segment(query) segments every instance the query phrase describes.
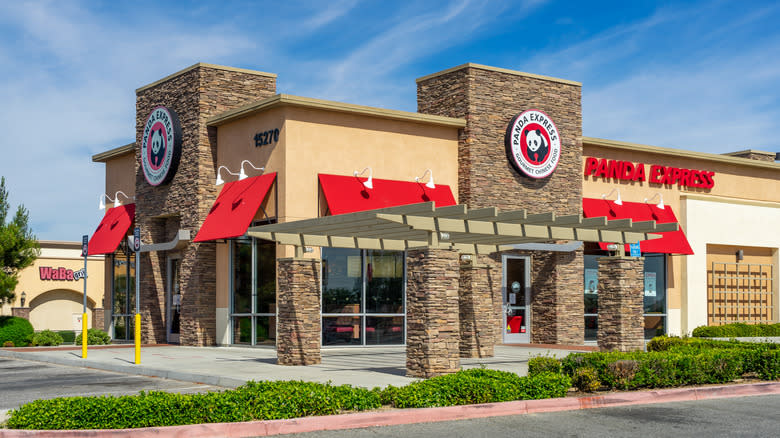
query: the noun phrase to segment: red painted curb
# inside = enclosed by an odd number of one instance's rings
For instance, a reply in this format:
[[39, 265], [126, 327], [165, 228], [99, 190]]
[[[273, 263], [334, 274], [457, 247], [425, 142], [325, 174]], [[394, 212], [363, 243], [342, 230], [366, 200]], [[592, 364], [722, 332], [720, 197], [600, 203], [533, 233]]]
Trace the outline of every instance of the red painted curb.
[[76, 438], [106, 436], [114, 438], [172, 437], [193, 438], [226, 437], [247, 437], [346, 429], [458, 420], [524, 414], [634, 405], [774, 394], [780, 394], [780, 382], [690, 388], [683, 388], [606, 394], [598, 396], [564, 398], [433, 408], [389, 410], [329, 416], [233, 423], [221, 423], [130, 429], [98, 430], [39, 431], [23, 430], [0, 430], [0, 435], [7, 438], [38, 437]]

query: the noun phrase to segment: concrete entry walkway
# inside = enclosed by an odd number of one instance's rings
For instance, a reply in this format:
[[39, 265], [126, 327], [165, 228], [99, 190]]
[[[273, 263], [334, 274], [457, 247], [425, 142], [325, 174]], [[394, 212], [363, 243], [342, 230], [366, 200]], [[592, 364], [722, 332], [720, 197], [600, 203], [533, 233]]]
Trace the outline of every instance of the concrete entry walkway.
[[[348, 384], [370, 388], [391, 385], [400, 386], [418, 380], [406, 377], [405, 346], [379, 347], [322, 348], [322, 363], [308, 366], [282, 366], [276, 364], [276, 350], [272, 348], [154, 346], [142, 347], [141, 365], [133, 364], [133, 347], [124, 346], [90, 348], [87, 359], [80, 359], [80, 348], [26, 348], [0, 349], [0, 357], [12, 357], [29, 360], [92, 368], [125, 373], [160, 377], [227, 387], [236, 387], [250, 380], [299, 380]], [[484, 366], [488, 368], [509, 371], [522, 375], [527, 374], [527, 362], [530, 357], [541, 355], [563, 357], [573, 351], [540, 347], [523, 347], [500, 345], [495, 347], [495, 356], [491, 358], [471, 359], [461, 359], [461, 366], [465, 369]]]

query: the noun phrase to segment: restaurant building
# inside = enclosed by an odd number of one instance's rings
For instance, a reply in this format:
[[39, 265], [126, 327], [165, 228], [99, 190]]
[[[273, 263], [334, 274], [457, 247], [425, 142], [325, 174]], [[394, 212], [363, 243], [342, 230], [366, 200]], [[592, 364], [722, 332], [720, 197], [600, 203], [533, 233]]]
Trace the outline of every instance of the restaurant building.
[[[84, 295], [85, 263], [80, 242], [56, 241], [39, 241], [40, 253], [32, 265], [20, 271], [17, 285], [14, 291], [15, 299], [12, 304], [0, 306], [0, 315], [12, 315], [28, 319], [36, 331], [47, 330], [81, 332]], [[104, 284], [104, 256], [88, 256], [86, 276], [88, 274], [86, 292], [88, 327], [103, 328], [105, 310], [104, 291], [108, 285]]]
[[[469, 63], [417, 79], [418, 113], [406, 112], [277, 94], [274, 74], [198, 63], [136, 91], [136, 142], [93, 156], [93, 161], [106, 164], [106, 194], [122, 205], [109, 209], [90, 240], [90, 254], [106, 254], [106, 303], [133, 303], [135, 274], [139, 271], [143, 342], [195, 345], [276, 345], [281, 364], [317, 363], [320, 347], [407, 344], [407, 366], [417, 376], [456, 369], [458, 357], [490, 356], [496, 343], [582, 344], [596, 340], [602, 347], [625, 349], [657, 334], [687, 334], [696, 326], [734, 321], [777, 322], [780, 170], [774, 155], [752, 150], [723, 156], [582, 137], [581, 83]], [[105, 323], [116, 337], [131, 335], [133, 304], [120, 309], [113, 305]], [[140, 227], [140, 266], [136, 267], [129, 234]]]

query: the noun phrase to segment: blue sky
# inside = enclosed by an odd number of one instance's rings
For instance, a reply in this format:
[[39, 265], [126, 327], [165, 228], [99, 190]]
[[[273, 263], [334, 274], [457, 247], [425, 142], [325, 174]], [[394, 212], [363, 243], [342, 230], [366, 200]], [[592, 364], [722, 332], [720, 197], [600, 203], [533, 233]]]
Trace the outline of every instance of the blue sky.
[[134, 141], [135, 89], [199, 61], [278, 73], [278, 92], [409, 111], [416, 111], [415, 78], [468, 62], [473, 62], [583, 82], [583, 135], [691, 150], [719, 153], [749, 148], [780, 152], [780, 3], [740, 1], [670, 2], [438, 1], [379, 2], [375, 1], [309, 1], [257, 2], [224, 0], [220, 1], [0, 2], [0, 175], [5, 176], [13, 206], [22, 203], [30, 210], [34, 231], [41, 240], [80, 240], [80, 235], [93, 232], [103, 214], [96, 206], [104, 188], [104, 165], [91, 162], [91, 155]]

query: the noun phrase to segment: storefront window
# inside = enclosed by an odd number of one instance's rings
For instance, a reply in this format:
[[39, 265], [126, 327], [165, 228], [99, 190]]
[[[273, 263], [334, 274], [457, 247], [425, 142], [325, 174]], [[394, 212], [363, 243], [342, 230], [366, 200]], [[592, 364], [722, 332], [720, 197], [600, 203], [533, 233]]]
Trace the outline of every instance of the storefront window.
[[[644, 262], [644, 276], [643, 280], [644, 300], [643, 312], [644, 316], [644, 337], [649, 339], [666, 333], [666, 272], [665, 268], [666, 260], [664, 254], [646, 254]], [[587, 254], [584, 257], [584, 303], [585, 325], [585, 341], [596, 341], [598, 332], [598, 258], [603, 255]]]
[[111, 321], [113, 333], [113, 339], [120, 341], [134, 339], [135, 285], [135, 263], [134, 256], [131, 252], [127, 251], [127, 245], [123, 241], [118, 251], [111, 256], [111, 262], [113, 266], [112, 273], [112, 290], [111, 298], [112, 302], [111, 306], [112, 316]]
[[374, 250], [366, 251], [353, 249], [323, 248], [322, 262], [322, 331], [323, 345], [376, 345], [403, 344], [405, 337], [405, 285], [404, 270], [405, 260], [403, 252]]
[[247, 238], [230, 241], [231, 249], [232, 284], [231, 307], [232, 343], [250, 345], [274, 345], [276, 336], [276, 243], [267, 241]]

